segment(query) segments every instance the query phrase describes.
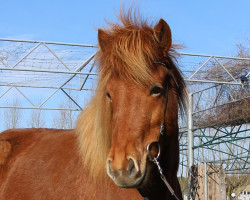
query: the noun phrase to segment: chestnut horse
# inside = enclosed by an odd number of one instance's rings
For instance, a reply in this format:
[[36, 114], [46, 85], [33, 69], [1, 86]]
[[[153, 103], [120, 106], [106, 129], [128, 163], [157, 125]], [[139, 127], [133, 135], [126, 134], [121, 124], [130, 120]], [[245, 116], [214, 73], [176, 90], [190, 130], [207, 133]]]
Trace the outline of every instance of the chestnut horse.
[[[171, 31], [167, 23], [162, 19], [154, 26], [149, 25], [146, 21], [138, 18], [129, 13], [120, 15], [121, 24], [110, 24], [109, 28], [98, 30], [99, 49], [96, 58], [96, 65], [98, 65], [99, 78], [96, 93], [83, 112], [79, 116], [75, 130], [37, 129], [18, 129], [8, 130], [0, 134], [0, 200], [7, 200], [94, 200], [128, 200], [148, 199], [152, 200], [171, 199], [182, 199], [181, 191], [177, 176], [179, 157], [178, 130], [178, 111], [184, 107], [186, 95], [184, 81], [181, 74], [175, 65], [172, 56], [173, 52], [171, 36]], [[166, 180], [173, 190], [174, 195], [166, 185]], [[160, 130], [161, 124], [165, 126]], [[161, 179], [165, 177], [165, 182]]]

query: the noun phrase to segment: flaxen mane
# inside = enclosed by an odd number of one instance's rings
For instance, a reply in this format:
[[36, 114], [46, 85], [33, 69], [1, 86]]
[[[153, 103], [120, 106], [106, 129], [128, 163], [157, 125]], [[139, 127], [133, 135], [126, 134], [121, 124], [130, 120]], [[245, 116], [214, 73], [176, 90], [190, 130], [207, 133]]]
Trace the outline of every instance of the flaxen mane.
[[112, 128], [110, 102], [106, 97], [106, 85], [111, 76], [121, 79], [133, 81], [140, 86], [148, 86], [152, 84], [152, 71], [157, 69], [153, 62], [157, 61], [161, 61], [169, 64], [174, 75], [178, 83], [177, 93], [180, 105], [183, 105], [185, 92], [184, 91], [185, 85], [182, 76], [174, 64], [169, 55], [163, 55], [161, 49], [157, 48], [159, 43], [157, 34], [152, 26], [147, 24], [146, 20], [141, 20], [130, 13], [120, 17], [122, 24], [110, 24], [110, 28], [104, 30], [108, 36], [108, 41], [105, 50], [99, 50], [96, 57], [96, 62], [99, 67], [99, 79], [96, 93], [85, 110], [78, 119], [76, 130], [77, 131], [80, 150], [81, 155], [83, 159], [83, 167], [86, 168], [95, 179], [102, 177], [106, 174], [106, 161], [111, 145], [111, 130]]

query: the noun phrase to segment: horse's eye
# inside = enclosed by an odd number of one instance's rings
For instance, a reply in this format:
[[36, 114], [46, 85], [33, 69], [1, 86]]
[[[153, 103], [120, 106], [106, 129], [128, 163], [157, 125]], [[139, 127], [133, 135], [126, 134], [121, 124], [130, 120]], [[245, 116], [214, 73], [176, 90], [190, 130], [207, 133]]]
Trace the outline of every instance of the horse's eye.
[[151, 89], [150, 94], [150, 95], [154, 96], [158, 96], [162, 94], [163, 90], [163, 88], [158, 86], [155, 86]]
[[108, 93], [110, 92], [106, 92], [107, 97], [111, 99], [112, 99], [110, 94]]

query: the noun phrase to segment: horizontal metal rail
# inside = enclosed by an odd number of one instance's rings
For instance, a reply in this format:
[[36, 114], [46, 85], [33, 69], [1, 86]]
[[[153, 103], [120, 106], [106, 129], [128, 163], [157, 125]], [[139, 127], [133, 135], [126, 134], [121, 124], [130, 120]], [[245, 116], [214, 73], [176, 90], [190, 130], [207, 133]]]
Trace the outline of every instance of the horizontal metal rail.
[[[236, 85], [244, 85], [240, 82], [232, 82], [218, 81], [203, 80], [186, 79], [183, 79], [187, 82], [192, 82], [207, 83], [221, 84]], [[249, 85], [250, 87], [250, 84], [243, 84], [245, 85]]]
[[202, 54], [188, 53], [180, 52], [177, 54], [185, 56], [189, 56], [204, 57], [209, 57], [213, 58], [211, 57], [224, 59], [239, 60], [243, 60], [250, 61], [250, 58], [233, 57], [227, 56], [212, 55], [206, 54]]
[[27, 107], [23, 106], [25, 107], [19, 106], [0, 106], [0, 109], [25, 109], [23, 110], [27, 109], [25, 110], [29, 109], [34, 110], [34, 109], [39, 110], [58, 110], [73, 111], [82, 111], [81, 109], [67, 108], [57, 108], [53, 107], [55, 108], [45, 107]]
[[9, 71], [17, 71], [32, 72], [47, 73], [52, 73], [67, 74], [83, 75], [92, 75], [96, 76], [99, 74], [95, 73], [84, 72], [76, 71], [65, 71], [51, 70], [35, 69], [18, 68], [1, 68], [0, 66], [0, 70]]
[[57, 45], [73, 46], [86, 47], [90, 47], [97, 48], [100, 46], [96, 45], [83, 44], [71, 43], [67, 43], [55, 42], [43, 41], [27, 40], [16, 39], [4, 38], [0, 38], [0, 41], [16, 42], [34, 43], [43, 43]]
[[46, 89], [59, 89], [61, 88], [65, 90], [70, 90], [81, 91], [79, 90], [88, 91], [97, 91], [93, 88], [82, 88], [78, 87], [80, 88], [74, 87], [61, 87], [49, 86], [45, 86], [44, 84], [44, 86], [40, 84], [39, 86], [37, 85], [23, 85], [7, 84], [1, 84], [0, 82], [0, 86], [9, 87], [13, 87], [17, 88], [15, 87], [24, 88], [31, 88]]

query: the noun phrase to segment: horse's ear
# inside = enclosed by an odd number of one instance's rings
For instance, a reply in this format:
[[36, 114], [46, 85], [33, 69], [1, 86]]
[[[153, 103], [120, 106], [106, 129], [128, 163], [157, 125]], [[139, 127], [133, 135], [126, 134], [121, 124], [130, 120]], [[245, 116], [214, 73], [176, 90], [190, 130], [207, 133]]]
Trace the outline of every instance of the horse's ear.
[[158, 38], [158, 40], [163, 51], [163, 55], [166, 56], [171, 46], [172, 42], [171, 30], [168, 24], [162, 19], [160, 19], [158, 23], [154, 28], [156, 34]]
[[109, 36], [106, 32], [101, 29], [98, 29], [98, 39], [99, 45], [102, 51], [104, 51], [104, 48], [105, 50], [107, 43], [108, 45]]

